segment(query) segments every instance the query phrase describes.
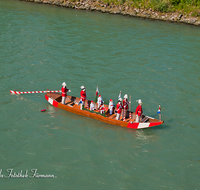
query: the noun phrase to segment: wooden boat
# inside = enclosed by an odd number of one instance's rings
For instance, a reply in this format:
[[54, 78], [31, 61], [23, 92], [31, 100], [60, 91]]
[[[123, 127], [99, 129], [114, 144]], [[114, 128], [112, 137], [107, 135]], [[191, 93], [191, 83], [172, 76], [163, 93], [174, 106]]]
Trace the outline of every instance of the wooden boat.
[[[58, 108], [64, 109], [65, 110], [71, 112], [88, 117], [90, 117], [101, 121], [107, 123], [114, 125], [118, 125], [123, 127], [135, 129], [139, 129], [151, 127], [163, 124], [164, 122], [148, 116], [143, 115], [142, 117], [142, 121], [138, 123], [139, 122], [135, 122], [136, 116], [134, 112], [131, 112], [131, 119], [129, 118], [125, 119], [125, 121], [123, 121], [122, 116], [121, 116], [120, 120], [116, 120], [116, 116], [115, 114], [111, 115], [108, 111], [104, 114], [100, 114], [97, 110], [93, 111], [88, 110], [90, 109], [85, 108], [81, 110], [79, 105], [78, 104], [80, 100], [81, 99], [73, 96], [67, 96], [65, 103], [65, 105], [61, 103], [62, 96], [58, 93], [46, 93], [45, 96], [46, 100], [52, 105]], [[86, 99], [85, 104], [86, 105], [90, 106], [91, 101], [87, 100]], [[108, 106], [104, 105], [107, 110], [108, 110]]]

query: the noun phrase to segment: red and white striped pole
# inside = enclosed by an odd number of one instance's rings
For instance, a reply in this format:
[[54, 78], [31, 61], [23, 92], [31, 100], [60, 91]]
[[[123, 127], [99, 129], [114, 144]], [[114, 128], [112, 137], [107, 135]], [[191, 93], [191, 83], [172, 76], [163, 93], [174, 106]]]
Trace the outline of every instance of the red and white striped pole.
[[161, 122], [161, 108], [159, 104], [159, 108], [157, 112], [159, 115], [159, 119]]
[[161, 122], [161, 108], [159, 104], [160, 115], [159, 113], [159, 119]]
[[20, 94], [28, 94], [39, 93], [43, 93], [56, 92], [63, 92], [61, 90], [51, 91], [46, 90], [48, 91], [32, 91], [22, 92], [10, 90], [11, 95], [12, 94], [17, 94], [15, 95]]
[[125, 120], [125, 115], [124, 113], [123, 120], [124, 122]]
[[130, 110], [129, 113], [129, 117], [131, 120], [132, 115]]
[[131, 111], [131, 94], [129, 97], [130, 104], [129, 107], [129, 118], [131, 119], [132, 116]]
[[124, 116], [123, 117], [123, 121], [126, 121], [125, 111], [123, 111]]

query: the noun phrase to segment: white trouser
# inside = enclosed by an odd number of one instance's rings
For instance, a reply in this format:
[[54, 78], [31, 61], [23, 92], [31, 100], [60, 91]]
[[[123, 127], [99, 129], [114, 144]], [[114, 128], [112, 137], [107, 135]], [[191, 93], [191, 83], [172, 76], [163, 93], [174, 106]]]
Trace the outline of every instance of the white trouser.
[[128, 117], [127, 113], [128, 115], [127, 109], [124, 109], [123, 112], [123, 118], [125, 115], [125, 118], [129, 118]]
[[136, 122], [140, 122], [141, 116], [136, 115]]
[[116, 120], [119, 120], [120, 119], [120, 115], [122, 114], [117, 113]]
[[85, 101], [82, 101], [81, 105], [80, 103], [80, 108], [82, 111], [82, 107], [83, 109], [85, 105]]
[[99, 108], [101, 104], [102, 103], [98, 103], [98, 110]]
[[65, 104], [66, 97], [62, 97], [62, 104]]

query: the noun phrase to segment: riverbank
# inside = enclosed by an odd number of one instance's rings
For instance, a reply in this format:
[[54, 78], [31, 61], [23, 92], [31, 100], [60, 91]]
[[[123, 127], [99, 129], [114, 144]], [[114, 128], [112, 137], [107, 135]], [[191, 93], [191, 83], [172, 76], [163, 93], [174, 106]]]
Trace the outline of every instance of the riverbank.
[[151, 9], [147, 9], [135, 8], [125, 3], [126, 4], [120, 5], [112, 5], [108, 3], [102, 3], [99, 1], [94, 1], [90, 0], [84, 1], [82, 0], [74, 2], [75, 1], [65, 0], [20, 0], [23, 1], [39, 3], [55, 5], [63, 7], [76, 9], [83, 10], [98, 11], [104, 13], [114, 14], [118, 14], [136, 17], [152, 19], [156, 20], [160, 20], [172, 22], [183, 23], [195, 25], [199, 25], [200, 27], [200, 18], [198, 17], [194, 17], [189, 14], [185, 15], [179, 12], [169, 13], [164, 13], [156, 11], [154, 11], [150, 8]]

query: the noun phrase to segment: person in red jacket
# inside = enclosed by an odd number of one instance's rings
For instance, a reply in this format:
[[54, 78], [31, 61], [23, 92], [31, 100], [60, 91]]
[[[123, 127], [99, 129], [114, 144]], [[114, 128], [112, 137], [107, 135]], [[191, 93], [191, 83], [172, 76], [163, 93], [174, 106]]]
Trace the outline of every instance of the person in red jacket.
[[102, 102], [99, 108], [99, 112], [102, 114], [104, 114], [105, 110], [105, 108], [103, 102]]
[[137, 107], [135, 112], [136, 116], [136, 122], [140, 122], [142, 118], [142, 112], [143, 114], [142, 107], [142, 102], [140, 98], [139, 100], [137, 100], [139, 105]]
[[82, 110], [82, 106], [83, 108], [85, 106], [86, 94], [86, 90], [84, 86], [81, 86], [80, 99], [82, 101], [81, 108]]
[[125, 94], [123, 102], [123, 109], [124, 109], [123, 113], [123, 117], [127, 118], [130, 117], [126, 114], [128, 114], [128, 110], [129, 106], [127, 105], [129, 104], [128, 100], [128, 96], [129, 95]]
[[70, 92], [72, 91], [66, 88], [68, 87], [65, 86], [67, 86], [65, 82], [64, 83], [63, 81], [61, 90], [62, 92], [62, 104], [65, 104], [66, 96], [67, 98], [67, 94], [68, 90]]
[[121, 103], [122, 99], [120, 98], [118, 101], [117, 106], [116, 104], [117, 113], [116, 120], [120, 120], [120, 118], [122, 110], [122, 104]]

